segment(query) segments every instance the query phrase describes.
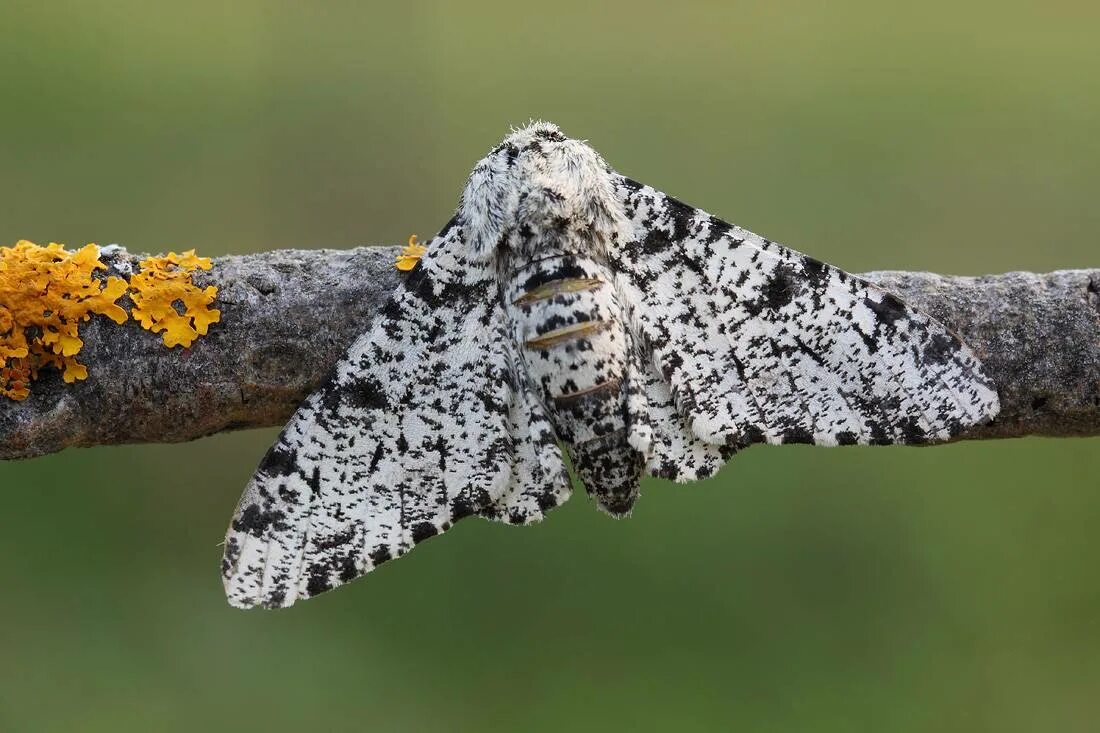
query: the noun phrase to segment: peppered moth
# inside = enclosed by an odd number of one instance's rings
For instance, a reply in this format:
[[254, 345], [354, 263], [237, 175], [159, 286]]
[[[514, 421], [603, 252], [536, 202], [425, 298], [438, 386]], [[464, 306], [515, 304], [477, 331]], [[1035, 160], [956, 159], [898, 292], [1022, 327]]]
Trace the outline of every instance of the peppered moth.
[[231, 605], [282, 607], [355, 579], [470, 515], [516, 524], [534, 523], [571, 495], [560, 446], [568, 451], [577, 475], [600, 508], [618, 517], [632, 510], [643, 474], [683, 481], [706, 478], [735, 452], [753, 443], [912, 444], [943, 440], [998, 413], [998, 394], [973, 353], [940, 323], [856, 277], [739, 228], [614, 172], [593, 149], [541, 121], [514, 132], [475, 166], [454, 217], [429, 244], [423, 257], [321, 388], [302, 405], [261, 463], [240, 502], [226, 541], [222, 575]]

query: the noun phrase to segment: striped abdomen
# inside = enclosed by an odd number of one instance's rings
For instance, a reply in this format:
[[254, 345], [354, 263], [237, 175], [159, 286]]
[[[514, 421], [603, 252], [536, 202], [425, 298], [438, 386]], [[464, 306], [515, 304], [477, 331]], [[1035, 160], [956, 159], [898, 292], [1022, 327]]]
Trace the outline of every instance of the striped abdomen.
[[528, 263], [514, 272], [505, 290], [506, 305], [510, 313], [516, 338], [529, 374], [540, 390], [542, 398], [552, 417], [559, 438], [569, 445], [575, 468], [589, 491], [606, 511], [618, 515], [629, 511], [635, 498], [642, 465], [641, 456], [627, 445], [626, 383], [630, 361], [629, 344], [624, 317], [607, 268], [594, 261], [572, 255], [556, 255]]

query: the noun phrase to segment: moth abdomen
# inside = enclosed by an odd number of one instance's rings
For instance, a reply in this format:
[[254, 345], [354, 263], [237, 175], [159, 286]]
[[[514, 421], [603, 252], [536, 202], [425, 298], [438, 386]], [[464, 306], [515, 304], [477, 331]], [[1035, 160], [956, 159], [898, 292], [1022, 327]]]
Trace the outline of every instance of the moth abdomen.
[[617, 516], [626, 513], [633, 503], [642, 467], [641, 455], [627, 444], [626, 394], [623, 388], [631, 360], [623, 310], [611, 284], [613, 275], [606, 266], [590, 258], [565, 253], [528, 262], [514, 272], [505, 293], [515, 338], [531, 381], [541, 388], [541, 395], [559, 438], [569, 446], [576, 469], [589, 491], [606, 511]]
[[571, 453], [575, 469], [585, 486], [588, 494], [595, 499], [602, 510], [615, 517], [623, 517], [629, 514], [639, 494], [640, 478], [644, 469], [645, 459], [643, 455], [632, 448], [626, 440], [626, 430], [618, 429], [608, 434], [571, 446]]

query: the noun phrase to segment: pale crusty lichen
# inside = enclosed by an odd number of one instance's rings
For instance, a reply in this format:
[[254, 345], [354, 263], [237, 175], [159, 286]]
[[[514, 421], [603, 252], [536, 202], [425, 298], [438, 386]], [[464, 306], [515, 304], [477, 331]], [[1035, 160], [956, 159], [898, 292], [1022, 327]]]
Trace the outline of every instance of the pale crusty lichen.
[[117, 301], [128, 293], [134, 304], [133, 315], [146, 329], [163, 333], [164, 344], [188, 346], [221, 316], [217, 310], [209, 307], [217, 292], [213, 285], [202, 290], [192, 284], [190, 275], [196, 268], [209, 269], [211, 260], [194, 256], [194, 251], [146, 259], [141, 264], [141, 270], [128, 281], [117, 276], [95, 277], [95, 271], [106, 269], [97, 246], [91, 243], [72, 253], [56, 242], [43, 247], [24, 240], [11, 247], [0, 247], [0, 394], [16, 401], [28, 397], [30, 384], [46, 366], [58, 369], [66, 383], [86, 379], [89, 370], [75, 358], [84, 344], [79, 334], [79, 325], [95, 314], [105, 315], [118, 324], [124, 323], [129, 315]]

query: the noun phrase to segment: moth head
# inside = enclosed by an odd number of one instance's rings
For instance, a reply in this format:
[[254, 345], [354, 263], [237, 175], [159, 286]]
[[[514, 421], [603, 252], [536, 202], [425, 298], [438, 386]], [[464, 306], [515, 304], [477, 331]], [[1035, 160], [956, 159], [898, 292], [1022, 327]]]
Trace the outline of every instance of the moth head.
[[583, 141], [567, 138], [555, 124], [539, 121], [515, 130], [475, 166], [464, 190], [459, 209], [468, 239], [469, 255], [478, 260], [492, 259], [504, 246], [522, 255], [534, 255], [552, 248], [585, 254], [599, 254], [626, 228], [626, 218], [613, 184], [613, 171], [596, 152]]

